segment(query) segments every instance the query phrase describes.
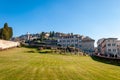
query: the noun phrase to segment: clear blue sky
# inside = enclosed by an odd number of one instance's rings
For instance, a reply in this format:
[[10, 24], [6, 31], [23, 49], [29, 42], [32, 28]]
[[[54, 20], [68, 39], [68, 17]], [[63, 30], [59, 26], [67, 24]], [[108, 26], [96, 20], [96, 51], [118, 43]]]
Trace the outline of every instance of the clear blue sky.
[[100, 38], [107, 37], [115, 37], [120, 38], [120, 0], [0, 0], [0, 27], [3, 27], [3, 25], [6, 21], [9, 25], [9, 26], [13, 27], [14, 32], [14, 36], [18, 36], [24, 34], [28, 32], [33, 33], [35, 33], [43, 31], [47, 32], [48, 31], [53, 31], [69, 33], [73, 32], [74, 33], [81, 34], [87, 36], [89, 36], [94, 39], [97, 40]]

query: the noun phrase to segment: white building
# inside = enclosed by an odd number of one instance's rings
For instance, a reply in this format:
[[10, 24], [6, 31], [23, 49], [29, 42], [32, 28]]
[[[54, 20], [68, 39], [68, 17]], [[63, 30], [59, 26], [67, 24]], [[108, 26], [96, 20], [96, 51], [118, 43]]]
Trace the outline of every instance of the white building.
[[58, 44], [62, 45], [61, 46], [66, 48], [68, 46], [72, 46], [76, 48], [78, 48], [83, 51], [88, 52], [93, 52], [94, 50], [94, 40], [88, 37], [86, 37], [78, 35], [68, 34], [69, 35], [61, 36], [58, 40]]
[[118, 40], [116, 39], [118, 38], [102, 38], [104, 39], [99, 39], [97, 43], [98, 47], [97, 45], [98, 50], [98, 54], [99, 52], [101, 55], [110, 56], [114, 56], [112, 57], [118, 56], [119, 58], [120, 54], [120, 41]]
[[82, 45], [81, 49], [84, 51], [85, 51], [89, 52], [94, 51], [94, 42], [96, 41], [88, 37], [84, 38], [81, 40], [82, 42], [81, 41]]

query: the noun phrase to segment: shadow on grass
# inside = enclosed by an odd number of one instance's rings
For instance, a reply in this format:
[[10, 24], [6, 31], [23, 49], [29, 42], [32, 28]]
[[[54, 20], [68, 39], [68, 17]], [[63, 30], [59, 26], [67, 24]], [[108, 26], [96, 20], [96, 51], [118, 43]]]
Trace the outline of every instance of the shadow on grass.
[[37, 48], [37, 47], [24, 46], [21, 47], [28, 48], [31, 50], [25, 51], [25, 53], [39, 53], [38, 49]]
[[41, 54], [47, 54], [49, 52], [38, 52]]
[[39, 50], [39, 53], [42, 54], [52, 53], [52, 51], [50, 50]]
[[91, 56], [92, 59], [96, 61], [101, 62], [106, 64], [117, 65], [115, 66], [120, 66], [120, 59], [110, 59], [101, 57], [95, 56]]
[[37, 51], [38, 47], [26, 46], [21, 46], [23, 47], [31, 49], [36, 49]]
[[25, 52], [29, 53], [36, 53], [36, 51], [32, 50], [28, 51]]

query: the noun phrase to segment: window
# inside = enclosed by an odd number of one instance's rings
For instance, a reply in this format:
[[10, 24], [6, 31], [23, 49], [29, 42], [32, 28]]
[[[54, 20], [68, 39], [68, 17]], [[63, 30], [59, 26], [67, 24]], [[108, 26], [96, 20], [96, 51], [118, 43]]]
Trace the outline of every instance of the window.
[[120, 47], [120, 45], [117, 45], [117, 47]]
[[108, 52], [111, 52], [111, 49], [108, 49]]
[[108, 44], [108, 46], [111, 46], [111, 44]]
[[70, 42], [70, 40], [67, 40], [67, 42]]
[[74, 40], [71, 40], [71, 42], [74, 42]]
[[62, 42], [62, 40], [58, 41], [61, 42]]
[[116, 44], [112, 44], [112, 46], [116, 46]]
[[79, 45], [79, 47], [82, 47], [82, 45]]
[[113, 52], [116, 52], [116, 49], [113, 49]]
[[78, 47], [78, 44], [75, 44], [75, 47]]
[[75, 42], [78, 42], [78, 40], [75, 40]]
[[66, 40], [63, 40], [63, 42], [66, 42]]

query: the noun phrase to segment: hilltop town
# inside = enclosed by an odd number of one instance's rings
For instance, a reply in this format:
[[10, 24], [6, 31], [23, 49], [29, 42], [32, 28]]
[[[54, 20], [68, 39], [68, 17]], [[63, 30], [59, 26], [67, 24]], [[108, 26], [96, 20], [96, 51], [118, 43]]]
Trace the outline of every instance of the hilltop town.
[[52, 31], [54, 32], [43, 32], [39, 34], [38, 33], [36, 34], [31, 34], [27, 33], [26, 35], [22, 35], [18, 37], [14, 38], [11, 39], [14, 41], [18, 41], [24, 43], [29, 43], [29, 45], [39, 46], [41, 46], [37, 44], [44, 43], [48, 45], [46, 46], [60, 46], [64, 48], [69, 47], [74, 47], [79, 49], [84, 52], [89, 53], [95, 52], [94, 51], [94, 44], [95, 40], [87, 36], [79, 35], [80, 34], [66, 33], [56, 32]]
[[28, 44], [32, 46], [38, 46], [38, 47], [42, 45], [50, 46], [52, 47], [59, 46], [63, 48], [72, 47], [74, 47], [78, 49], [83, 52], [88, 53], [92, 53], [94, 52], [98, 54], [96, 55], [99, 55], [107, 57], [114, 57], [119, 58], [120, 56], [120, 40], [119, 40], [116, 38], [103, 38], [98, 40], [97, 42], [97, 46], [95, 49], [94, 44], [95, 40], [87, 36], [82, 35], [78, 34], [69, 33], [65, 33], [50, 31], [52, 32], [41, 32], [40, 34], [36, 33], [38, 34], [30, 34], [28, 33], [24, 35], [18, 36], [20, 37], [12, 38], [13, 41], [17, 41]]

